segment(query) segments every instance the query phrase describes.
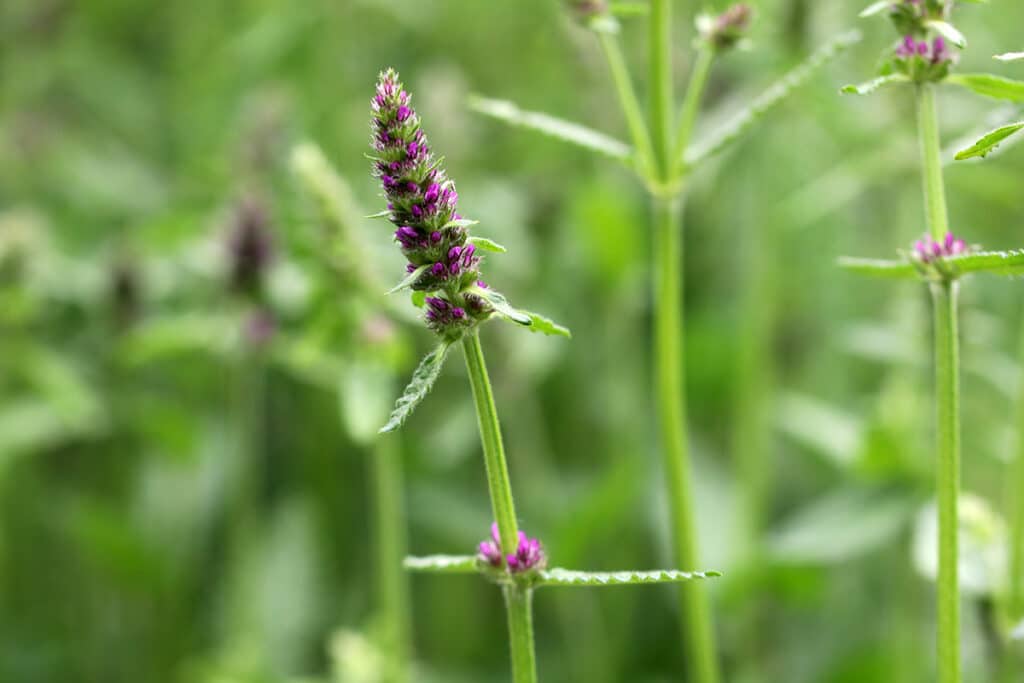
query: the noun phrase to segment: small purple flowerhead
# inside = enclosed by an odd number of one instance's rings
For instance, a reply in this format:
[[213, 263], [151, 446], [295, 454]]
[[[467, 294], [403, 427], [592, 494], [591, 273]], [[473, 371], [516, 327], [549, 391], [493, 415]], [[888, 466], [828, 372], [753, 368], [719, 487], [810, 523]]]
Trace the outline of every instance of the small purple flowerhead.
[[948, 232], [942, 241], [935, 241], [929, 235], [914, 243], [914, 254], [919, 261], [926, 264], [932, 263], [938, 260], [966, 253], [969, 251], [965, 241], [954, 236], [952, 232]]
[[895, 70], [908, 76], [916, 82], [936, 82], [944, 79], [955, 59], [955, 55], [951, 52], [945, 39], [940, 36], [934, 38], [931, 43], [925, 40], [919, 40], [912, 34], [907, 34], [897, 45], [894, 52], [896, 57], [892, 63]]
[[500, 568], [503, 563], [503, 557], [501, 551], [501, 546], [498, 526], [497, 523], [492, 523], [491, 530], [491, 539], [483, 541], [478, 545], [479, 557], [486, 563], [495, 568]]
[[754, 15], [754, 10], [749, 4], [740, 2], [733, 5], [717, 16], [705, 15], [698, 17], [697, 26], [701, 39], [708, 45], [717, 50], [723, 50], [735, 47], [746, 35], [750, 28]]
[[272, 235], [268, 226], [267, 212], [261, 204], [250, 198], [242, 202], [235, 211], [234, 223], [227, 239], [231, 286], [237, 291], [252, 296], [257, 296], [260, 292], [265, 274], [273, 258], [274, 249]]
[[598, 17], [606, 15], [609, 9], [606, 0], [568, 0], [568, 4], [572, 12], [577, 19], [585, 22]]

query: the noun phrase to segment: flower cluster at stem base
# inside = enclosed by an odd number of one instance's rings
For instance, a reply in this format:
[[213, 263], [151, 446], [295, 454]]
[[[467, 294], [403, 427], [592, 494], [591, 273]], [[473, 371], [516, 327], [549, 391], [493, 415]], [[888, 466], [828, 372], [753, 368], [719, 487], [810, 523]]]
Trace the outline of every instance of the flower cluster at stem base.
[[498, 525], [494, 523], [491, 527], [491, 538], [480, 543], [478, 547], [478, 555], [480, 560], [495, 570], [503, 570], [507, 568], [508, 572], [515, 575], [521, 575], [542, 570], [546, 567], [547, 559], [539, 540], [535, 538], [530, 538], [523, 532], [519, 532], [518, 543], [515, 553], [504, 556], [501, 550], [501, 543]]
[[933, 240], [929, 235], [914, 243], [914, 255], [920, 262], [928, 264], [940, 259], [967, 253], [968, 248], [964, 240], [956, 237], [949, 231], [941, 242]]
[[948, 75], [950, 67], [954, 62], [954, 55], [949, 49], [945, 40], [940, 36], [935, 37], [930, 43], [924, 40], [917, 40], [913, 35], [907, 34], [900, 42], [895, 49], [895, 57], [892, 62], [893, 70], [906, 75], [916, 82], [937, 82], [942, 80]]

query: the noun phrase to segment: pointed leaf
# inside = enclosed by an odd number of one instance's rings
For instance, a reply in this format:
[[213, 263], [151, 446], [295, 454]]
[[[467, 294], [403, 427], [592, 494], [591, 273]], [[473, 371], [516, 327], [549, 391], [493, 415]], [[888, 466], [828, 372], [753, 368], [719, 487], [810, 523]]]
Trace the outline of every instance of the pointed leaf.
[[1000, 252], [980, 252], [947, 258], [943, 261], [952, 267], [956, 273], [960, 274], [984, 272], [997, 275], [1012, 276], [1024, 275], [1024, 249]]
[[698, 142], [684, 153], [684, 162], [687, 167], [694, 167], [706, 159], [720, 152], [737, 139], [756, 123], [759, 119], [796, 89], [802, 85], [819, 69], [848, 47], [860, 41], [861, 35], [859, 31], [851, 31], [839, 35], [823, 46], [756, 98], [749, 107], [735, 116], [719, 130], [714, 132], [704, 142]]
[[365, 216], [366, 219], [370, 219], [387, 217], [389, 218], [393, 212], [390, 210], [384, 210], [379, 212]]
[[397, 285], [386, 293], [390, 295], [402, 290], [411, 286], [430, 268], [430, 263], [419, 267], [407, 274], [405, 278]]
[[978, 157], [984, 157], [996, 149], [1001, 142], [1024, 128], [1024, 122], [1018, 122], [1012, 124], [1006, 125], [996, 129], [986, 134], [973, 145], [957, 153], [955, 157], [956, 160], [963, 160]]
[[846, 85], [841, 89], [841, 93], [848, 94], [867, 95], [877, 90], [882, 87], [897, 83], [908, 82], [909, 78], [905, 75], [901, 74], [888, 74], [890, 75], [881, 76], [863, 83]]
[[900, 260], [886, 260], [849, 257], [841, 257], [838, 264], [846, 270], [859, 274], [876, 277], [895, 279], [916, 279], [919, 275], [916, 267], [908, 261]]
[[571, 332], [569, 329], [554, 322], [548, 318], [542, 315], [528, 311], [520, 311], [530, 317], [531, 321], [529, 328], [531, 332], [538, 332], [550, 336], [560, 336], [568, 338], [572, 337]]
[[479, 221], [468, 219], [462, 218], [458, 218], [450, 221], [443, 226], [443, 228], [456, 227], [467, 227], [478, 224]]
[[476, 236], [470, 236], [467, 241], [482, 250], [494, 253], [506, 253], [507, 249], [503, 246], [487, 238]]
[[433, 555], [422, 557], [406, 557], [403, 563], [404, 568], [409, 571], [443, 573], [477, 573], [479, 570], [476, 556]]
[[511, 306], [503, 295], [493, 290], [479, 287], [474, 287], [470, 291], [486, 300], [494, 309], [498, 314], [508, 319], [521, 325], [527, 326], [532, 324], [532, 320], [530, 316], [518, 310]]
[[400, 427], [429, 392], [440, 374], [449, 348], [449, 344], [443, 343], [434, 350], [425, 356], [415, 371], [409, 384], [402, 395], [397, 401], [388, 421], [379, 431], [383, 433], [394, 431]]
[[1006, 78], [991, 74], [954, 74], [947, 77], [947, 82], [967, 88], [980, 95], [996, 99], [1018, 102], [1024, 101], [1024, 82]]
[[967, 40], [957, 28], [948, 22], [939, 20], [926, 21], [926, 25], [938, 33], [957, 47], [962, 49], [967, 46]]
[[881, 0], [872, 4], [867, 7], [859, 13], [859, 18], [866, 18], [877, 15], [886, 10], [891, 8], [893, 4], [892, 0]]
[[1012, 52], [995, 55], [993, 58], [997, 60], [1007, 62], [1012, 61], [1016, 61], [1024, 59], [1024, 52]]
[[514, 126], [524, 127], [588, 149], [621, 161], [628, 162], [634, 154], [630, 146], [616, 139], [578, 124], [553, 117], [547, 114], [522, 110], [511, 102], [474, 96], [468, 101], [471, 109]]
[[675, 570], [602, 572], [586, 572], [554, 568], [539, 573], [537, 586], [611, 586], [664, 583], [678, 583], [721, 576], [720, 572], [691, 572]]

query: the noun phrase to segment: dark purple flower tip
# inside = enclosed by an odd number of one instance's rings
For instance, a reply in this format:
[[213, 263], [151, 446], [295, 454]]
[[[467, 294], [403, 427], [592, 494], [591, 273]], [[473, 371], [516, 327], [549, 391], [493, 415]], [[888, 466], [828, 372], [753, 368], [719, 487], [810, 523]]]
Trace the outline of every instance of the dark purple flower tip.
[[438, 262], [432, 266], [431, 271], [434, 276], [439, 277], [443, 276], [446, 271], [445, 264]]
[[415, 265], [411, 263], [407, 263], [406, 267], [406, 271], [407, 273], [411, 273], [415, 271], [416, 270], [416, 266]]
[[452, 263], [449, 267], [449, 272], [453, 275], [458, 275], [460, 271], [460, 267], [458, 263]]
[[438, 231], [433, 231], [435, 232], [432, 232], [430, 237], [432, 242], [436, 243], [440, 242], [442, 238], [442, 234]]
[[948, 61], [952, 58], [945, 40], [940, 35], [934, 39], [932, 46], [931, 59], [932, 63], [937, 64], [943, 62]]
[[520, 532], [518, 545], [515, 553], [507, 556], [506, 558], [510, 571], [514, 573], [520, 573], [532, 570], [542, 569], [546, 563], [546, 557], [538, 539], [527, 537], [525, 533]]
[[483, 560], [493, 567], [498, 568], [502, 567], [503, 559], [500, 549], [491, 541], [484, 541], [479, 544], [479, 554]]
[[459, 307], [455, 307], [452, 311], [452, 316], [456, 319], [462, 319], [466, 316], [464, 308]]
[[418, 232], [410, 226], [401, 226], [396, 230], [395, 235], [396, 240], [399, 241], [404, 248], [411, 248], [415, 246], [420, 237]]
[[453, 261], [459, 258], [462, 249], [458, 246], [453, 246], [448, 253], [448, 260]]
[[964, 240], [956, 237], [953, 233], [948, 232], [940, 243], [927, 236], [922, 240], [918, 240], [914, 245], [914, 254], [922, 263], [930, 263], [938, 259], [959, 255], [967, 252], [968, 248]]
[[432, 183], [429, 187], [427, 191], [424, 196], [424, 200], [428, 203], [435, 203], [439, 197], [440, 191], [440, 186], [436, 183]]
[[399, 122], [403, 122], [407, 120], [411, 115], [412, 111], [409, 107], [403, 104], [398, 107], [396, 114], [396, 118]]
[[417, 218], [417, 219], [422, 217], [423, 212], [420, 206], [416, 205], [413, 205], [410, 210], [413, 216]]
[[908, 58], [916, 54], [917, 48], [917, 42], [912, 35], [906, 35], [903, 40], [897, 48], [896, 51], [897, 56], [903, 58]]
[[473, 257], [475, 252], [475, 245], [469, 244], [462, 250], [462, 266], [467, 269], [472, 267], [474, 261]]
[[487, 289], [488, 285], [485, 281], [481, 280], [477, 280], [477, 281], [476, 285], [482, 289]]
[[419, 144], [414, 141], [407, 144], [407, 156], [410, 158], [414, 158], [417, 156], [419, 149]]
[[407, 191], [411, 193], [418, 192], [420, 188], [416, 183], [412, 182], [408, 182], [406, 186]]

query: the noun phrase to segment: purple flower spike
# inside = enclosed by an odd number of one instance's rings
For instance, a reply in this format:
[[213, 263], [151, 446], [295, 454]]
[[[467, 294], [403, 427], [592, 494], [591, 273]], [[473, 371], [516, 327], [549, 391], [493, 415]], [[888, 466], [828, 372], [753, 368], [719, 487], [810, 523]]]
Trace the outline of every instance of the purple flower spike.
[[940, 243], [927, 236], [922, 240], [918, 240], [914, 245], [914, 253], [917, 259], [923, 263], [931, 263], [937, 260], [969, 252], [966, 242], [962, 239], [958, 238], [952, 233], [948, 232]]

